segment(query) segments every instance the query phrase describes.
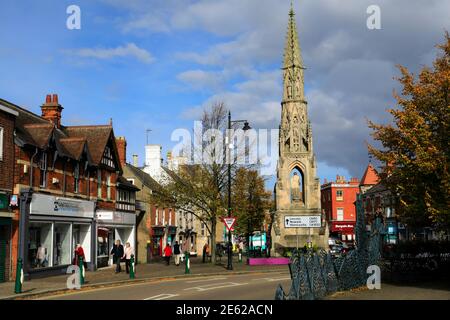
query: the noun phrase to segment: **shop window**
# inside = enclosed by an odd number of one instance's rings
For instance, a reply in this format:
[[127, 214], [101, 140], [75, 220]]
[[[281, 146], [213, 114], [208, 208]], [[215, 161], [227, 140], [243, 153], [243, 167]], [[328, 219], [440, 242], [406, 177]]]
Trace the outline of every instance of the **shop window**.
[[67, 223], [55, 223], [54, 228], [54, 238], [53, 261], [53, 266], [62, 265], [67, 265], [71, 264], [71, 245], [70, 243], [71, 225]]
[[337, 190], [336, 193], [336, 200], [339, 201], [343, 201], [343, 190]]
[[337, 208], [337, 220], [339, 221], [343, 221], [344, 219], [344, 209], [342, 208]]
[[52, 223], [43, 223], [31, 222], [29, 226], [28, 260], [29, 266], [32, 269], [43, 268], [52, 266], [52, 242], [53, 234], [52, 230], [53, 228]]
[[42, 153], [39, 163], [40, 175], [40, 184], [39, 184], [41, 188], [45, 188], [47, 185], [47, 153], [43, 152], [45, 153]]

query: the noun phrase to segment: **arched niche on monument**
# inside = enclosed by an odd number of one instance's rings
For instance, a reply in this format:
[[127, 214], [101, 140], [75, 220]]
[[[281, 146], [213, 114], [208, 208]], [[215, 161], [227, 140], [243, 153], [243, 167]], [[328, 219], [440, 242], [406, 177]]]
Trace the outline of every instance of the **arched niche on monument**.
[[294, 204], [298, 204], [303, 205], [305, 204], [304, 179], [304, 175], [300, 168], [296, 167], [291, 171], [290, 176], [290, 195], [291, 203]]

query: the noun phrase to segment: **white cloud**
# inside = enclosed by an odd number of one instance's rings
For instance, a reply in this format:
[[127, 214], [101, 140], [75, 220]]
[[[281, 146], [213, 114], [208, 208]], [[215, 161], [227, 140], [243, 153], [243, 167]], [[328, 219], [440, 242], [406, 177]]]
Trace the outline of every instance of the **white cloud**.
[[67, 53], [84, 58], [91, 58], [103, 60], [109, 60], [115, 58], [132, 57], [144, 63], [148, 64], [154, 62], [154, 58], [151, 53], [144, 49], [140, 48], [134, 43], [129, 43], [125, 46], [119, 46], [115, 48], [84, 48], [71, 51], [66, 50]]
[[177, 75], [177, 79], [188, 85], [191, 89], [202, 91], [220, 90], [224, 87], [226, 80], [226, 76], [223, 72], [219, 72], [199, 70], [190, 70], [181, 73]]
[[[392, 89], [398, 85], [392, 78], [399, 74], [394, 65], [403, 64], [415, 72], [424, 63], [430, 64], [435, 54], [434, 44], [443, 42], [443, 31], [450, 28], [450, 1], [436, 0], [378, 0], [376, 4], [381, 8], [382, 29], [373, 31], [366, 29], [367, 6], [373, 4], [373, 0], [347, 0], [344, 5], [340, 0], [318, 0], [295, 3], [296, 18], [303, 58], [306, 68], [305, 79], [310, 117], [314, 138], [314, 147], [319, 161], [331, 167], [348, 169], [352, 175], [359, 176], [367, 161], [367, 151], [365, 141], [370, 139], [366, 118], [379, 122], [385, 122], [389, 117], [385, 110], [393, 106]], [[233, 113], [233, 117], [249, 119], [253, 127], [278, 127], [281, 110], [281, 64], [288, 18], [289, 1], [269, 0], [200, 0], [194, 1], [156, 0], [150, 2], [143, 0], [132, 0], [125, 2], [118, 0], [106, 0], [129, 11], [129, 21], [124, 22], [122, 27], [130, 33], [145, 30], [153, 32], [200, 32], [213, 35], [210, 46], [200, 51], [182, 51], [175, 54], [178, 63], [190, 62], [186, 70], [178, 74], [177, 79], [189, 85], [192, 90], [207, 88], [212, 93], [198, 106], [189, 106], [182, 116], [190, 119], [198, 117], [204, 107], [216, 101], [224, 101]], [[221, 71], [211, 71], [211, 66]]]

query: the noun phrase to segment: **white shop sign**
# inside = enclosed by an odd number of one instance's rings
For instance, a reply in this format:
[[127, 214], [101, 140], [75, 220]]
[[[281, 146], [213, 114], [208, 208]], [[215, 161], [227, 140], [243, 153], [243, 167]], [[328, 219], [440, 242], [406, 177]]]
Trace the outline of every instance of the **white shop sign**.
[[284, 219], [284, 224], [285, 228], [320, 228], [321, 226], [321, 216], [319, 215], [313, 215], [303, 216], [297, 215], [295, 216], [285, 216]]
[[124, 212], [118, 211], [98, 211], [96, 214], [97, 219], [101, 222], [108, 223], [119, 224], [123, 224], [134, 225], [136, 221], [136, 215], [133, 213]]
[[34, 215], [43, 215], [66, 216], [75, 217], [90, 218], [94, 218], [94, 213], [95, 203], [91, 201], [87, 201], [70, 198], [66, 198], [62, 197], [39, 194], [36, 193], [32, 195], [32, 200], [30, 204], [30, 213]]

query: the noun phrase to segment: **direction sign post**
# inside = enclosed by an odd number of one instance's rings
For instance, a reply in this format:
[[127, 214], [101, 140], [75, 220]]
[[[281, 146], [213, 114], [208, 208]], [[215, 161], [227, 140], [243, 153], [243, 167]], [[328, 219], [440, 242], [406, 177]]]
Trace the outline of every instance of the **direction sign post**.
[[295, 228], [296, 230], [297, 250], [299, 247], [299, 243], [298, 228], [308, 228], [308, 247], [312, 246], [311, 245], [311, 228], [321, 228], [321, 215], [291, 215], [284, 217], [284, 224], [285, 228]]

